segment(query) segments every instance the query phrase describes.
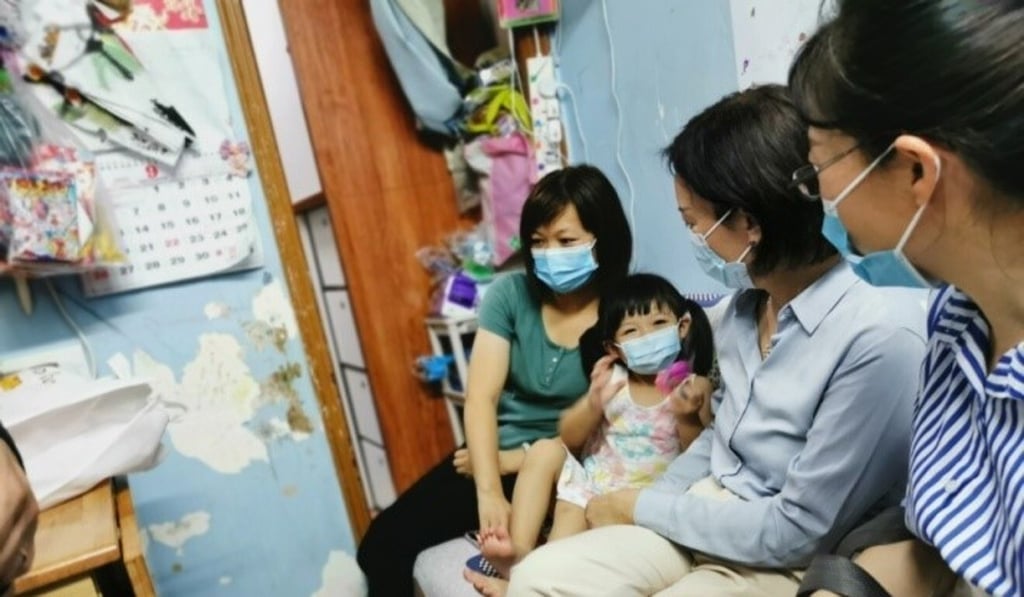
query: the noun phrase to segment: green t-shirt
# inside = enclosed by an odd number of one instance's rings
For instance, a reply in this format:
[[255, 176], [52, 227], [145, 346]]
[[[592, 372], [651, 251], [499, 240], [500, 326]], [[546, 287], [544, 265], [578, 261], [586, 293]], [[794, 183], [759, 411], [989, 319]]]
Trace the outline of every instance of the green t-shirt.
[[530, 292], [528, 279], [524, 273], [518, 272], [499, 277], [488, 289], [479, 311], [479, 327], [508, 340], [510, 344], [510, 360], [508, 376], [497, 407], [499, 446], [503, 449], [509, 449], [538, 439], [556, 436], [560, 412], [570, 406], [587, 391], [589, 382], [583, 371], [579, 349], [559, 346], [549, 339], [543, 325], [540, 300]]

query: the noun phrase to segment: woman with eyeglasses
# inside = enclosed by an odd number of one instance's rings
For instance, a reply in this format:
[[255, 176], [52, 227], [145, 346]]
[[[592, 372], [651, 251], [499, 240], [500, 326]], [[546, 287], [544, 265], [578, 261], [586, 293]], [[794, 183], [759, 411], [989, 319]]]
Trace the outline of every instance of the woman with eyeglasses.
[[715, 420], [652, 488], [600, 495], [588, 504], [586, 516], [593, 530], [540, 547], [512, 570], [509, 595], [794, 595], [801, 571], [816, 553], [832, 550], [842, 536], [879, 510], [898, 504], [904, 492], [913, 400], [924, 350], [922, 293], [881, 291], [860, 280], [820, 233], [823, 212], [790, 184], [791, 172], [806, 161], [806, 127], [783, 86], [765, 86], [727, 96], [690, 121], [665, 152], [675, 176], [678, 205], [704, 272], [737, 291], [729, 300], [715, 336], [723, 388], [714, 396]]
[[1024, 594], [1024, 240], [1024, 4], [1019, 0], [838, 0], [836, 16], [809, 40], [791, 68], [790, 83], [799, 107], [809, 121], [811, 171], [795, 174], [796, 182], [820, 199], [826, 215], [823, 232], [863, 278], [875, 285], [937, 287], [928, 318], [929, 345], [914, 415], [906, 509], [906, 526], [921, 540], [865, 550], [860, 562], [891, 594], [940, 595], [942, 575], [927, 567], [927, 545], [935, 548], [952, 571], [980, 592], [999, 596]]

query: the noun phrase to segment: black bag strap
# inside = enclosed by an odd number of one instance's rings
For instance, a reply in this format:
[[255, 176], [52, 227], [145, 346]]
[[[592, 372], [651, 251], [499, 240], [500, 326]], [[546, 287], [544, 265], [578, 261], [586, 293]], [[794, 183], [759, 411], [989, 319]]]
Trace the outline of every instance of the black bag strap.
[[827, 590], [845, 597], [892, 597], [874, 578], [848, 558], [836, 555], [821, 555], [816, 557], [805, 573], [797, 593], [797, 597], [807, 597], [819, 590]]
[[884, 510], [867, 522], [852, 530], [844, 537], [835, 550], [837, 555], [820, 555], [815, 558], [805, 573], [797, 594], [798, 597], [808, 596], [819, 590], [827, 590], [845, 597], [891, 597], [889, 593], [872, 577], [849, 558], [868, 547], [889, 544], [911, 539], [913, 535], [906, 529], [904, 507], [894, 506]]
[[900, 506], [894, 506], [884, 510], [867, 522], [849, 532], [838, 545], [835, 551], [840, 556], [851, 557], [868, 547], [895, 543], [915, 538], [905, 526], [905, 509]]

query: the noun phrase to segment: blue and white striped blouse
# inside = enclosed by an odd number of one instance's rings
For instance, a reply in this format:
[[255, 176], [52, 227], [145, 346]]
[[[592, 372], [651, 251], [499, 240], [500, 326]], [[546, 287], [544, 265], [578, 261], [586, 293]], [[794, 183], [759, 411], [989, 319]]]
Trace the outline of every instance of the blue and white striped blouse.
[[907, 504], [907, 524], [920, 538], [937, 547], [954, 572], [994, 596], [1024, 595], [1024, 341], [1002, 356], [991, 373], [986, 374], [991, 328], [973, 301], [951, 285], [940, 290], [928, 317], [929, 346], [922, 374], [922, 390], [915, 407]]

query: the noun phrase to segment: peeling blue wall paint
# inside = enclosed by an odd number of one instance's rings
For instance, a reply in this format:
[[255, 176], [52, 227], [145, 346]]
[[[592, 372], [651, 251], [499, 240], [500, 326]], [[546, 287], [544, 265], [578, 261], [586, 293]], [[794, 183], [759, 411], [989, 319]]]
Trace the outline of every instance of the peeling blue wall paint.
[[[76, 279], [60, 279], [57, 284], [72, 317], [83, 327], [99, 362], [101, 374], [110, 372], [104, 363], [117, 352], [129, 357], [141, 350], [170, 368], [179, 382], [185, 366], [196, 357], [202, 334], [229, 334], [244, 350], [243, 360], [258, 383], [290, 363], [302, 363], [302, 375], [292, 383], [302, 410], [312, 420], [314, 431], [310, 438], [298, 442], [287, 436], [265, 441], [269, 462], [254, 461], [237, 474], [220, 474], [199, 460], [181, 455], [167, 438], [168, 457], [157, 469], [130, 477], [141, 527], [176, 521], [193, 512], [209, 513], [209, 531], [186, 540], [179, 551], [149, 538], [147, 560], [161, 596], [311, 596], [321, 588], [321, 577], [331, 552], [355, 555], [354, 540], [299, 339], [288, 339], [280, 353], [274, 346], [259, 347], [249, 340], [244, 325], [253, 320], [252, 300], [268, 283], [286, 285], [265, 202], [255, 173], [251, 185], [265, 253], [264, 269], [99, 299], [84, 299]], [[21, 313], [10, 281], [0, 281], [0, 355], [69, 340], [71, 333], [40, 284], [33, 284], [36, 310], [30, 318]], [[287, 404], [279, 401], [260, 406], [248, 427], [256, 431], [273, 418], [284, 419]], [[212, 301], [228, 306], [230, 315], [209, 321], [203, 308]], [[221, 45], [220, 25], [213, 3], [206, 3], [212, 36]], [[237, 92], [229, 84], [234, 123], [243, 123]], [[221, 57], [222, 72], [231, 73], [225, 56]], [[238, 138], [246, 137], [242, 124], [236, 124]]]

